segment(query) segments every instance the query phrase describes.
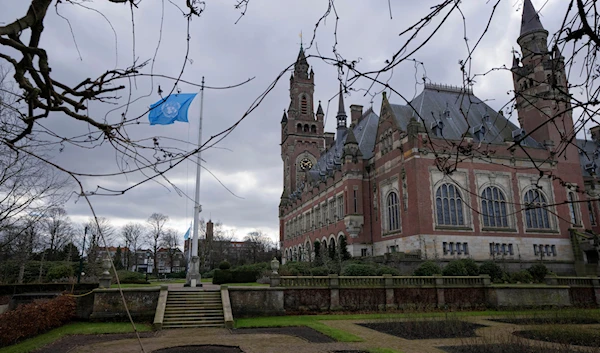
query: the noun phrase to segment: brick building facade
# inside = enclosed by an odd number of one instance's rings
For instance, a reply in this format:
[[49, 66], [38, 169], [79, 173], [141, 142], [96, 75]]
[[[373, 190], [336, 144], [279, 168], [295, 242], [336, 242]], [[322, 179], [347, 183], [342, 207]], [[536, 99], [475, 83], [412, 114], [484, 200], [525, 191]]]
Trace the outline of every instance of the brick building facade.
[[597, 195], [592, 192], [595, 178], [596, 149], [600, 146], [600, 128], [594, 141], [571, 143], [562, 137], [574, 135], [563, 57], [557, 48], [548, 49], [548, 35], [530, 1], [525, 0], [520, 36], [517, 41], [521, 49], [521, 58], [514, 58], [512, 69], [519, 127], [476, 97], [470, 89], [427, 83], [420, 94], [408, 104], [400, 105], [389, 101], [384, 92], [379, 114], [351, 104], [349, 128], [341, 86], [335, 134], [324, 132], [324, 113], [319, 101], [317, 112], [313, 112], [314, 77], [301, 47], [290, 82], [290, 104], [281, 121], [281, 151], [284, 185], [279, 210], [281, 247], [284, 261], [305, 261], [313, 259], [315, 240], [324, 248], [336, 247], [344, 235], [352, 256], [367, 256], [395, 252], [409, 253], [424, 259], [449, 259], [467, 257], [477, 260], [502, 259], [520, 261], [542, 260], [580, 265], [596, 272], [598, 260], [598, 238], [589, 230], [600, 231], [597, 220]]

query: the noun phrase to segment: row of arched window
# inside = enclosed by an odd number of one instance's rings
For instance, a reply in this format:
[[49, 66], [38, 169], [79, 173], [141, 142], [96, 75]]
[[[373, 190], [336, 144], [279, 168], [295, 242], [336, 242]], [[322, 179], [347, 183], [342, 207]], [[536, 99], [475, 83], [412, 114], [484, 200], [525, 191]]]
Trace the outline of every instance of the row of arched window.
[[298, 123], [296, 127], [296, 132], [300, 133], [301, 132], [305, 132], [317, 133], [317, 126], [313, 124], [311, 125]]
[[[451, 183], [443, 183], [436, 188], [435, 195], [435, 221], [438, 226], [460, 227], [467, 225], [465, 205], [461, 190], [455, 185]], [[509, 209], [507, 205], [507, 198], [503, 190], [496, 186], [488, 186], [480, 193], [481, 201], [480, 210], [484, 228], [509, 228], [511, 225], [509, 221]], [[523, 197], [525, 223], [526, 229], [535, 229], [548, 230], [553, 228], [552, 219], [548, 210], [548, 198], [541, 190], [531, 189], [526, 192]], [[394, 191], [390, 191], [386, 199], [386, 231], [400, 230], [400, 224], [398, 194]], [[576, 198], [573, 192], [568, 192], [572, 224], [579, 224], [578, 215], [576, 208]]]

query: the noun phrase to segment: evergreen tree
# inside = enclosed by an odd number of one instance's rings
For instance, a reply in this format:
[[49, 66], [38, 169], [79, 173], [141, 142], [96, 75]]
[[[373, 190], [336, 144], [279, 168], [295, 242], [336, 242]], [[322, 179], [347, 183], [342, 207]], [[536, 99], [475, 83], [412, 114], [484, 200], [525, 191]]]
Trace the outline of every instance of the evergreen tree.
[[347, 241], [345, 236], [343, 235], [342, 235], [339, 240], [339, 252], [341, 260], [344, 261], [350, 259], [351, 257], [350, 253], [348, 252], [347, 245]]
[[314, 261], [315, 266], [320, 266], [324, 263], [323, 262], [321, 254], [321, 244], [319, 241], [315, 241], [313, 245], [314, 245], [314, 252], [315, 256]]
[[114, 260], [113, 259], [115, 267], [117, 270], [121, 270], [124, 268], [122, 258], [122, 251], [120, 246], [118, 246], [115, 253]]

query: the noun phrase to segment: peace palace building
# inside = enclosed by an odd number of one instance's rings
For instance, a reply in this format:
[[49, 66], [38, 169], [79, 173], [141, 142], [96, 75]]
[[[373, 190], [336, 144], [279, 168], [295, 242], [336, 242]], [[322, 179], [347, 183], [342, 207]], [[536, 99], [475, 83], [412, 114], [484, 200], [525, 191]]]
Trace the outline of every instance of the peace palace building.
[[423, 91], [407, 105], [391, 103], [384, 92], [379, 113], [354, 104], [349, 107], [349, 125], [341, 87], [335, 134], [324, 131], [324, 114], [320, 103], [314, 113], [314, 77], [301, 47], [290, 82], [290, 104], [281, 121], [281, 151], [284, 187], [279, 208], [280, 238], [284, 261], [311, 261], [314, 257], [314, 242], [320, 242], [323, 255], [329, 247], [337, 247], [342, 236], [346, 237], [347, 247], [352, 256], [372, 256], [401, 252], [422, 259], [448, 260], [467, 257], [477, 260], [502, 259], [509, 261], [543, 261], [550, 264], [566, 264], [572, 271], [594, 273], [598, 268], [598, 186], [594, 186], [600, 155], [600, 127], [592, 128], [590, 139], [567, 143], [560, 137], [574, 134], [563, 58], [558, 48], [548, 49], [546, 32], [530, 0], [525, 0], [520, 35], [517, 41], [521, 49], [522, 59], [514, 58], [512, 70], [520, 128], [491, 108], [467, 89], [435, 84], [425, 84]]

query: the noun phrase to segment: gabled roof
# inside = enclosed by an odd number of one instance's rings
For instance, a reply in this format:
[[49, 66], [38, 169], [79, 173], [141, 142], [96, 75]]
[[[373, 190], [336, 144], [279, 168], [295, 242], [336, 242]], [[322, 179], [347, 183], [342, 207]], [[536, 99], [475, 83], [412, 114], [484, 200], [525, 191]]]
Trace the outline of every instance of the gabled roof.
[[[490, 107], [474, 95], [471, 90], [466, 90], [456, 87], [434, 84], [426, 84], [423, 91], [407, 105], [389, 104], [400, 130], [406, 131], [407, 125], [413, 117], [424, 124], [427, 131], [432, 132], [434, 126], [441, 127], [441, 137], [451, 140], [459, 140], [466, 136], [473, 137], [475, 141], [484, 143], [501, 144], [507, 141], [513, 141], [512, 133], [519, 129], [516, 125]], [[528, 135], [521, 144], [530, 147], [543, 147]]]

